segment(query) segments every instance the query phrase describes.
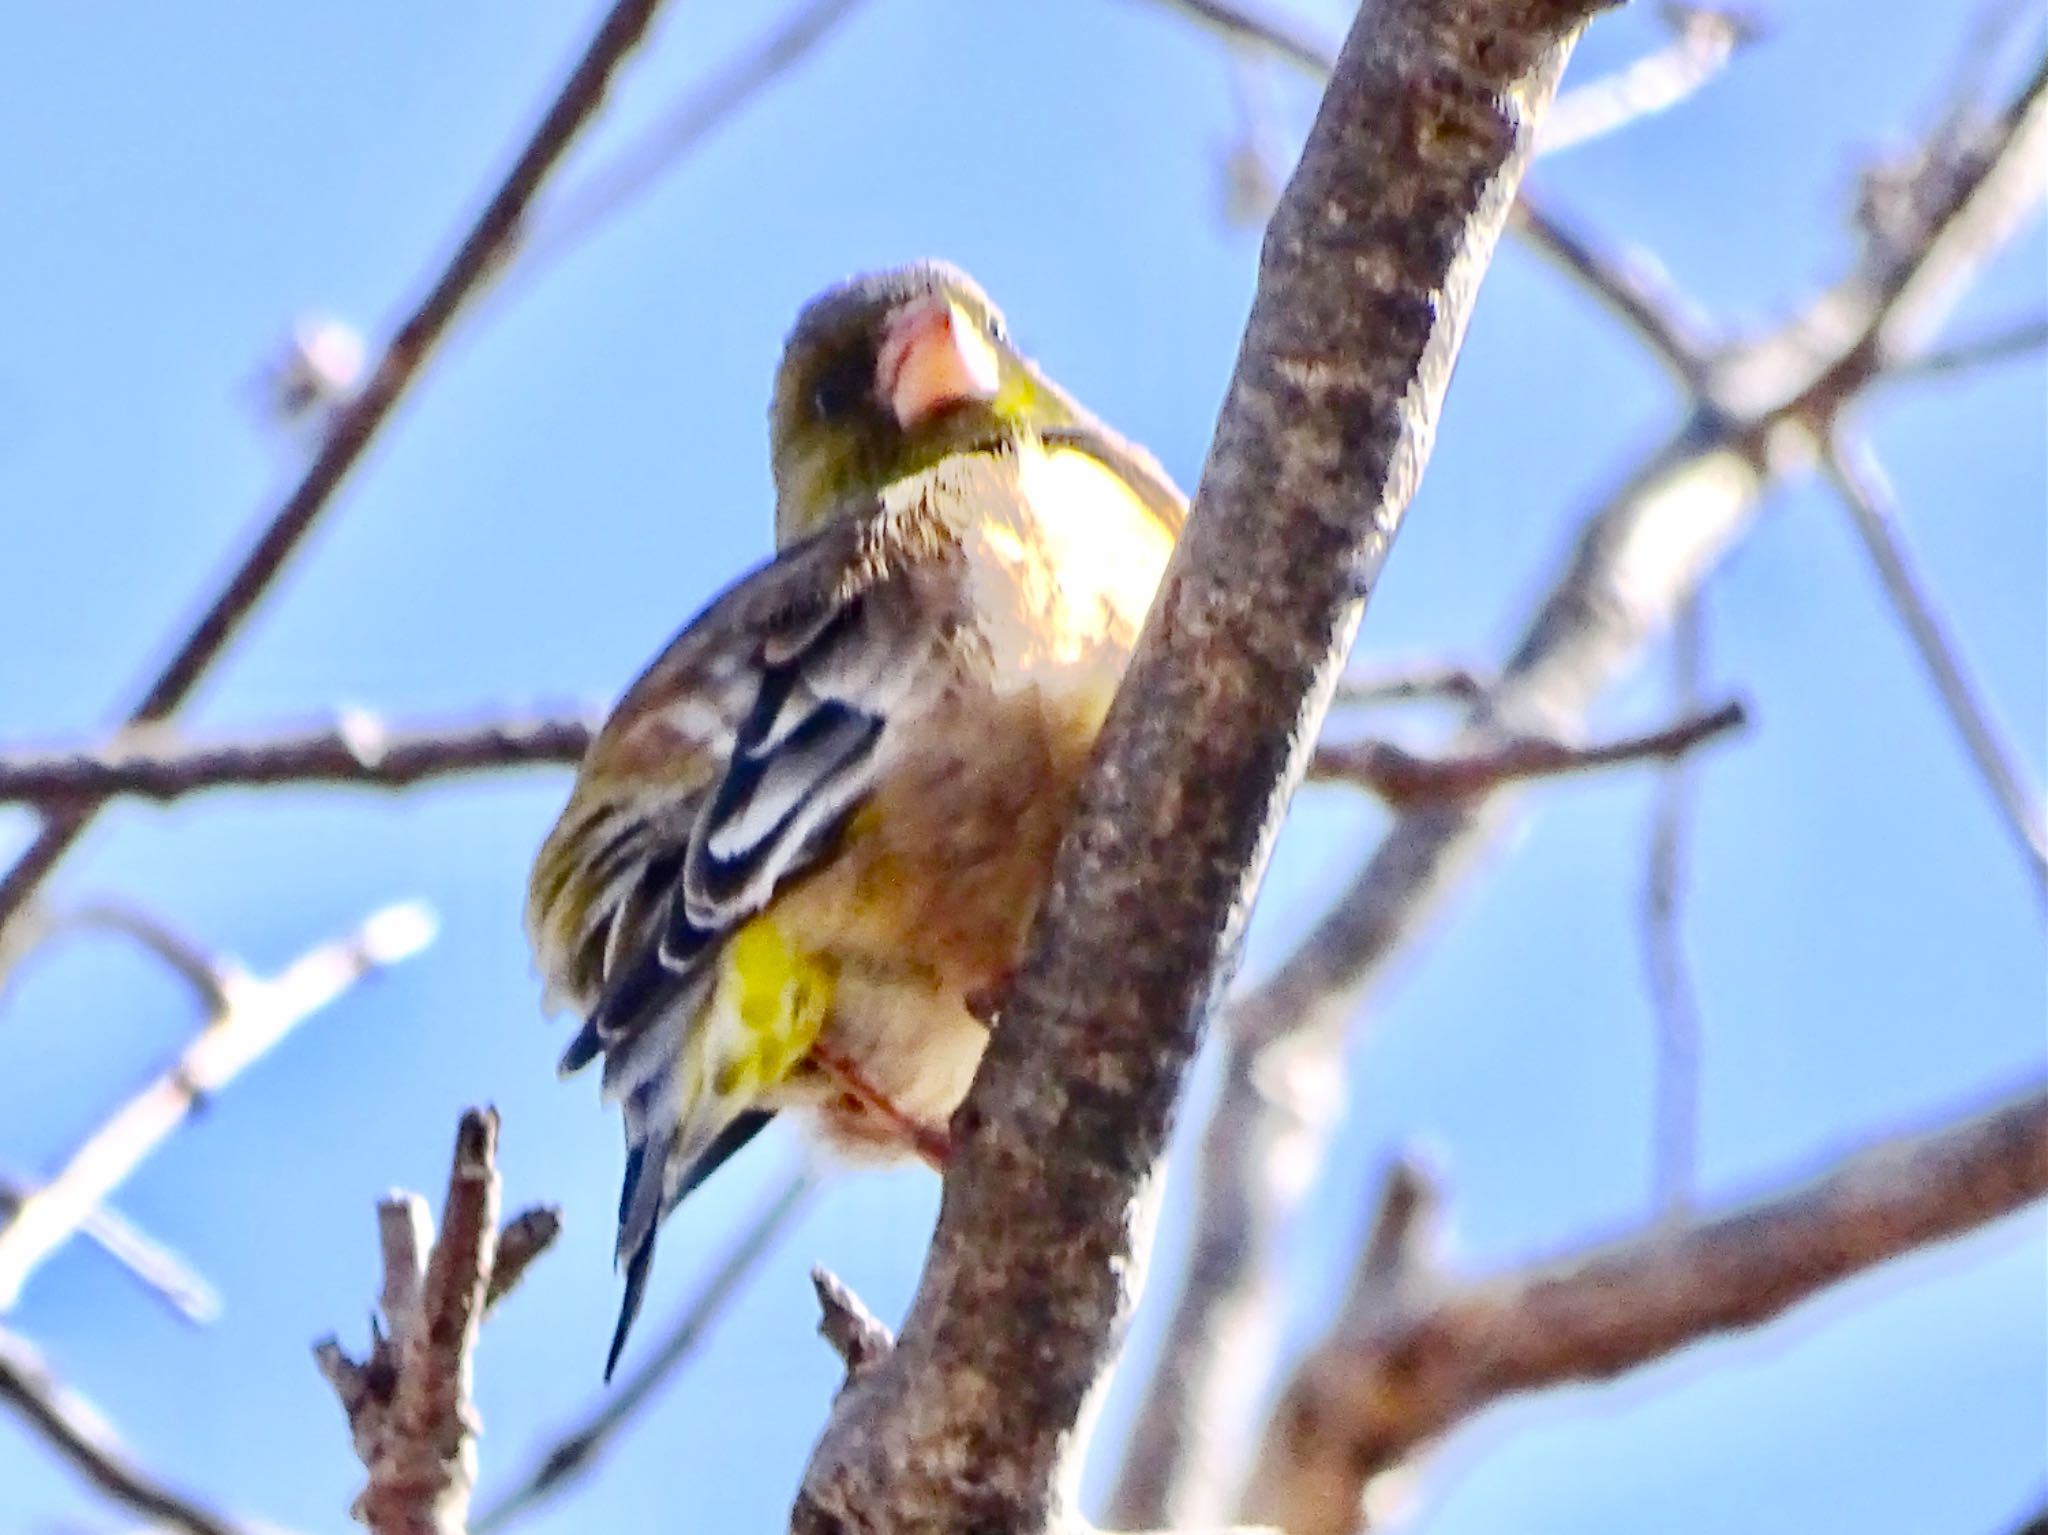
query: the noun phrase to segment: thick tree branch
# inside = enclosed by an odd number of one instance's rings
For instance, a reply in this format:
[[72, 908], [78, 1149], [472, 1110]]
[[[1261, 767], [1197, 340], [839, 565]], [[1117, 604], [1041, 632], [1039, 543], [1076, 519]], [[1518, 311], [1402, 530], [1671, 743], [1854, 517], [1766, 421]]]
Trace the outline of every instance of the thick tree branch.
[[27, 1193], [0, 1234], [0, 1312], [12, 1308], [33, 1271], [86, 1223], [102, 1203], [208, 1096], [217, 1093], [307, 1019], [345, 994], [362, 978], [410, 957], [432, 940], [434, 920], [424, 908], [409, 903], [375, 912], [353, 935], [314, 948], [273, 978], [223, 971], [225, 1003], [172, 1065], [96, 1129], [49, 1182]]
[[546, 1212], [526, 1211], [499, 1232], [500, 1179], [496, 1165], [497, 1117], [492, 1110], [470, 1110], [460, 1123], [438, 1235], [419, 1196], [400, 1192], [379, 1206], [382, 1270], [379, 1308], [384, 1326], [373, 1328], [371, 1352], [361, 1361], [350, 1358], [332, 1337], [315, 1346], [316, 1361], [340, 1399], [368, 1481], [351, 1512], [377, 1535], [465, 1535], [475, 1477], [477, 1420], [471, 1396], [472, 1357], [479, 1328], [490, 1306], [504, 1297], [559, 1228]]
[[1004, 1016], [952, 1132], [954, 1152], [932, 1250], [896, 1349], [840, 1395], [797, 1500], [798, 1531], [1029, 1532], [1070, 1529], [1086, 1411], [1112, 1364], [1144, 1254], [1147, 1196], [1210, 1004], [1227, 975], [1282, 811], [1301, 772], [1360, 613], [1427, 458], [1464, 324], [1543, 111], [1589, 6], [1538, 0], [1384, 0], [1361, 11], [1263, 247], [1258, 296], [1189, 522], [1113, 709]]
[[1742, 703], [1731, 701], [1710, 712], [1692, 715], [1658, 731], [1590, 745], [1577, 745], [1550, 737], [1534, 736], [1506, 739], [1481, 750], [1453, 756], [1425, 757], [1387, 741], [1372, 740], [1322, 745], [1314, 752], [1307, 774], [1312, 781], [1349, 783], [1365, 788], [1396, 809], [1429, 802], [1485, 795], [1512, 782], [1569, 775], [1616, 766], [1677, 760], [1702, 745], [1747, 725], [1747, 713]]
[[449, 726], [393, 728], [372, 716], [354, 715], [331, 728], [245, 740], [204, 743], [183, 742], [155, 732], [125, 736], [88, 751], [0, 754], [0, 802], [25, 802], [58, 809], [124, 795], [162, 802], [223, 788], [266, 788], [297, 784], [398, 789], [439, 777], [536, 765], [563, 766], [579, 762], [594, 733], [597, 721], [579, 714], [502, 717]]
[[25, 1340], [0, 1328], [0, 1401], [22, 1418], [31, 1430], [96, 1488], [123, 1507], [152, 1521], [153, 1526], [183, 1535], [255, 1535], [255, 1531], [234, 1522], [169, 1487], [136, 1465], [100, 1412], [55, 1378], [39, 1354]]
[[[397, 329], [358, 393], [337, 411], [319, 451], [299, 483], [273, 514], [128, 713], [129, 725], [162, 722], [182, 705], [212, 667], [307, 535], [461, 311], [502, 266], [504, 256], [520, 236], [529, 204], [579, 133], [596, 113], [619, 66], [644, 35], [662, 0], [616, 0], [508, 173], [424, 298]], [[40, 831], [0, 883], [0, 935], [93, 819], [98, 806], [84, 804], [45, 817]]]
[[1501, 1397], [1563, 1384], [1612, 1378], [1709, 1336], [1762, 1325], [1831, 1286], [1921, 1246], [1963, 1235], [2048, 1194], [2048, 1093], [2038, 1092], [1938, 1131], [1889, 1143], [1850, 1159], [1811, 1184], [1677, 1228], [1661, 1227], [1585, 1255], [1519, 1274], [1422, 1293], [1364, 1327], [1341, 1327], [1304, 1362], [1276, 1409], [1246, 1508], [1297, 1535], [1349, 1535], [1360, 1527], [1361, 1498], [1371, 1478], [1397, 1465], [1421, 1446]]
[[[1892, 365], [1908, 362], [2040, 194], [2046, 62], [2003, 108], [1982, 113], [1983, 134], [1964, 151], [1925, 159], [1917, 186], [1917, 235], [1909, 244], [1870, 244], [1847, 277], [1782, 332], [1745, 348], [1716, 371], [1728, 407], [1704, 407], [1586, 521], [1567, 564], [1531, 615], [1497, 685], [1452, 749], [1481, 750], [1513, 734], [1570, 734], [1751, 528], [1775, 474], [1808, 461], [1815, 429]], [[1198, 1209], [1186, 1273], [1111, 1505], [1125, 1524], [1216, 1523], [1232, 1506], [1249, 1433], [1247, 1371], [1271, 1356], [1276, 1335], [1277, 1251], [1341, 1111], [1340, 1054], [1364, 1002], [1417, 942], [1508, 822], [1512, 788], [1479, 800], [1421, 806], [1400, 816], [1347, 893], [1277, 970], [1231, 1009], [1219, 1096], [1200, 1143]]]

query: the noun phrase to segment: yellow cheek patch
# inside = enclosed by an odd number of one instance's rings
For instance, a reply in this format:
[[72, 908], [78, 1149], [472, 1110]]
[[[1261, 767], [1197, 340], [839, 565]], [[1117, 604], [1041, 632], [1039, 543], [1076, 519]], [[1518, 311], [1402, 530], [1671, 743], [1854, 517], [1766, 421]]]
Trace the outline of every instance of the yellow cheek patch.
[[739, 1025], [713, 1080], [713, 1093], [722, 1098], [751, 1095], [785, 1080], [810, 1050], [830, 1008], [837, 978], [831, 964], [792, 948], [772, 919], [762, 914], [737, 931], [724, 947], [713, 1010]]

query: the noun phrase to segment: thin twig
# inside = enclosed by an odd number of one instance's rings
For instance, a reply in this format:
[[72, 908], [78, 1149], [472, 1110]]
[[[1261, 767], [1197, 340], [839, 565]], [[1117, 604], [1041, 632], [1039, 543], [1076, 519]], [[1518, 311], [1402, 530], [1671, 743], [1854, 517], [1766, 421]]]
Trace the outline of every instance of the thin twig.
[[1705, 396], [1710, 392], [1715, 347], [1709, 326], [1693, 305], [1664, 274], [1660, 266], [1643, 251], [1603, 249], [1554, 210], [1544, 196], [1525, 187], [1512, 210], [1509, 228], [1608, 310], [1694, 395]]
[[536, 765], [565, 766], [579, 762], [595, 731], [597, 721], [585, 715], [510, 716], [444, 726], [389, 726], [372, 715], [355, 714], [331, 728], [212, 743], [188, 743], [161, 737], [121, 738], [84, 751], [0, 755], [0, 802], [19, 801], [60, 808], [124, 795], [164, 802], [215, 789], [319, 785], [398, 789], [439, 777]]
[[[1682, 911], [1686, 870], [1685, 841], [1692, 810], [1694, 776], [1688, 756], [1671, 756], [1660, 778], [1653, 818], [1644, 898], [1643, 940], [1656, 1032], [1656, 1060], [1652, 1112], [1653, 1182], [1657, 1204], [1670, 1217], [1684, 1214], [1697, 1186], [1703, 1021], [1685, 947]], [[1672, 706], [1683, 711], [1698, 707], [1704, 647], [1702, 604], [1697, 594], [1677, 615], [1672, 634]]]
[[[132, 726], [161, 722], [179, 708], [221, 655], [330, 503], [335, 493], [465, 306], [499, 269], [507, 249], [517, 240], [533, 197], [603, 101], [614, 73], [643, 36], [662, 0], [616, 0], [515, 162], [421, 303], [398, 327], [360, 390], [339, 412], [303, 478], [273, 514], [128, 713]], [[42, 828], [0, 883], [0, 935], [94, 818], [97, 805], [80, 805], [44, 817]]]
[[1924, 380], [1932, 377], [1951, 376], [2023, 357], [2048, 347], [2048, 316], [2039, 316], [1934, 348], [1893, 368], [1884, 381], [1888, 384]]
[[1360, 1331], [1337, 1331], [1305, 1361], [1275, 1412], [1245, 1511], [1298, 1535], [1351, 1535], [1366, 1483], [1501, 1397], [1569, 1383], [1611, 1379], [1706, 1337], [1764, 1325], [1825, 1289], [1920, 1247], [1969, 1233], [2048, 1194], [2048, 1092], [2036, 1092], [1926, 1134], [1899, 1138], [1854, 1156], [1812, 1182], [1680, 1227], [1658, 1226], [1608, 1247], [1551, 1265], [1431, 1293]]
[[49, 1182], [29, 1193], [0, 1234], [0, 1312], [13, 1307], [32, 1272], [75, 1233], [112, 1192], [186, 1119], [198, 1102], [222, 1089], [301, 1023], [346, 993], [361, 978], [410, 957], [432, 940], [435, 922], [426, 908], [409, 902], [374, 913], [353, 935], [312, 949], [273, 978], [233, 976], [227, 990], [227, 1004], [202, 1030], [174, 1064], [98, 1127]]
[[562, 188], [537, 209], [530, 232], [498, 292], [500, 300], [555, 263], [646, 194], [687, 155], [771, 85], [776, 84], [858, 9], [863, 0], [811, 0], [794, 6], [774, 29], [696, 86], [605, 162]]
[[525, 1209], [506, 1224], [499, 1234], [496, 1255], [484, 1304], [486, 1320], [519, 1283], [534, 1261], [552, 1246], [563, 1228], [559, 1207], [539, 1206]]
[[24, 914], [8, 942], [7, 958], [0, 962], [0, 987], [13, 982], [29, 955], [46, 953], [56, 942], [75, 933], [109, 932], [131, 940], [159, 960], [192, 991], [206, 1014], [217, 1012], [224, 1006], [234, 967], [212, 956], [167, 921], [122, 901], [95, 901], [53, 914], [40, 908]]
[[2023, 784], [2016, 752], [2002, 736], [1979, 687], [1964, 666], [1957, 644], [1907, 544], [1890, 481], [1868, 445], [1852, 432], [1838, 430], [1826, 445], [1825, 469], [1852, 517], [1890, 603], [1915, 648], [1956, 731], [2026, 861], [2039, 894], [2048, 899], [2048, 835], [2039, 794]]
[[819, 1333], [839, 1357], [845, 1369], [848, 1386], [888, 1355], [895, 1343], [890, 1330], [874, 1316], [856, 1294], [828, 1269], [820, 1265], [812, 1267], [811, 1279], [820, 1307]]
[[17, 1335], [0, 1328], [0, 1401], [15, 1411], [38, 1436], [97, 1489], [127, 1509], [181, 1535], [256, 1535], [252, 1531], [168, 1486], [136, 1464], [102, 1414], [54, 1376], [38, 1352]]
[[1388, 668], [1380, 671], [1348, 674], [1338, 680], [1332, 699], [1332, 709], [1428, 699], [1442, 699], [1473, 705], [1484, 698], [1491, 683], [1472, 668], [1454, 664], [1440, 663]]
[[[133, 1278], [185, 1320], [202, 1326], [218, 1320], [222, 1310], [220, 1294], [190, 1263], [114, 1209], [103, 1205], [91, 1211], [80, 1226], [77, 1234], [98, 1247]], [[30, 1184], [0, 1177], [0, 1231], [4, 1228], [29, 1193]]]
[[1657, 731], [1590, 745], [1576, 745], [1549, 737], [1527, 736], [1508, 739], [1479, 750], [1441, 757], [1425, 757], [1389, 742], [1373, 740], [1318, 746], [1308, 775], [1314, 781], [1351, 783], [1366, 788], [1395, 808], [1486, 795], [1509, 783], [1653, 761], [1674, 761], [1700, 746], [1748, 724], [1747, 710], [1739, 701], [1730, 701], [1707, 713], [1691, 715]]
[[[1510, 229], [1587, 290], [1635, 333], [1694, 394], [1706, 391], [1710, 353], [1704, 331], [1690, 307], [1657, 278], [1653, 266], [1638, 254], [1624, 258], [1597, 250], [1589, 240], [1573, 232], [1524, 187], [1511, 214]], [[1290, 64], [1320, 83], [1327, 79], [1336, 54], [1335, 45], [1287, 17], [1260, 6], [1205, 0], [1152, 0], [1188, 16], [1236, 44], [1255, 46]]]
[[694, 1352], [710, 1328], [795, 1220], [815, 1189], [815, 1176], [808, 1170], [793, 1173], [739, 1236], [677, 1316], [646, 1361], [623, 1377], [583, 1419], [535, 1458], [507, 1491], [487, 1504], [472, 1520], [472, 1535], [484, 1535], [505, 1528], [560, 1493], [595, 1466], [599, 1458], [655, 1393]]
[[1661, 8], [1675, 35], [1667, 45], [1614, 73], [1562, 93], [1545, 122], [1538, 141], [1538, 153], [1547, 156], [1573, 148], [1680, 104], [1717, 76], [1739, 48], [1755, 40], [1762, 32], [1754, 18], [1701, 6], [1672, 4]]

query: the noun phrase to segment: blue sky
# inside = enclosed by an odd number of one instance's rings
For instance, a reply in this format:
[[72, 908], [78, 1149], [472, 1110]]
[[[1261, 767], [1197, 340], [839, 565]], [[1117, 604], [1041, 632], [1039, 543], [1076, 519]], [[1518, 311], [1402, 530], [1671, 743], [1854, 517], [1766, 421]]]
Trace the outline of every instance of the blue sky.
[[[190, 714], [195, 731], [316, 722], [346, 704], [414, 718], [611, 696], [708, 594], [768, 548], [763, 406], [779, 337], [804, 296], [850, 270], [932, 253], [962, 261], [999, 297], [1026, 349], [1192, 485], [1250, 296], [1257, 238], [1219, 218], [1218, 159], [1237, 131], [1233, 70], [1215, 41], [1146, 0], [875, 0], [815, 58], [582, 248], [459, 331]], [[249, 382], [299, 313], [331, 310], [377, 333], [416, 293], [576, 49], [597, 8], [242, 4], [189, 13], [97, 3], [17, 9], [0, 68], [0, 168], [0, 743], [64, 743], [101, 730], [298, 462], [251, 414]], [[307, 1344], [332, 1329], [358, 1344], [374, 1283], [373, 1200], [392, 1183], [438, 1189], [458, 1108], [498, 1103], [510, 1200], [562, 1202], [569, 1232], [487, 1335], [479, 1373], [486, 1491], [594, 1394], [616, 1297], [608, 1256], [619, 1138], [591, 1083], [558, 1086], [517, 919], [525, 866], [565, 787], [540, 773], [387, 797], [319, 790], [117, 810], [62, 872], [60, 897], [124, 897], [264, 969], [402, 896], [429, 900], [444, 922], [434, 948], [309, 1024], [141, 1171], [121, 1207], [195, 1260], [227, 1296], [219, 1326], [187, 1330], [82, 1246], [49, 1264], [10, 1319], [124, 1427], [140, 1455], [237, 1513], [337, 1531], [358, 1474]], [[1711, 677], [1753, 703], [1757, 728], [1704, 760], [1689, 928], [1707, 1023], [1702, 1107], [1705, 1195], [1768, 1189], [1884, 1131], [1928, 1122], [2043, 1069], [2041, 909], [1826, 492], [1788, 487], [1711, 590]], [[1461, 1435], [1428, 1485], [1427, 1532], [1997, 1531], [2048, 1483], [2048, 1248], [2038, 1210], [1860, 1281], [1758, 1337], [1698, 1347], [1613, 1390], [1503, 1407]], [[1560, 1251], [1639, 1222], [1648, 1205], [1651, 1033], [1635, 933], [1651, 785], [1624, 775], [1553, 787], [1362, 1027], [1350, 1061], [1352, 1114], [1291, 1254], [1298, 1344], [1327, 1317], [1377, 1169], [1393, 1147], [1426, 1140], [1448, 1170], [1453, 1261], [1477, 1272]], [[1947, 6], [1817, 0], [1780, 7], [1773, 36], [1688, 106], [1540, 168], [1540, 183], [1599, 230], [1649, 247], [1710, 312], [1741, 328], [1775, 322], [1850, 258], [1843, 215], [1858, 166], [1927, 120], [1961, 32]], [[1490, 275], [1422, 494], [1365, 624], [1358, 658], [1499, 656], [1578, 517], [1676, 417], [1669, 387], [1579, 293], [1513, 247]], [[893, 1320], [914, 1284], [937, 1185], [912, 1172], [843, 1175], [595, 1479], [524, 1528], [776, 1529], [833, 1387], [803, 1276], [823, 1260]], [[2039, 358], [1887, 394], [1871, 415], [1918, 548], [2037, 784], [2048, 700], [2043, 377]], [[0, 1169], [44, 1171], [190, 1031], [190, 1002], [118, 944], [76, 941], [34, 964], [0, 1012]], [[1255, 974], [1340, 885], [1383, 821], [1370, 804], [1323, 789], [1303, 795], [1265, 894], [1248, 967]], [[675, 6], [563, 181], [590, 168], [743, 39], [751, 8]], [[650, 1307], [658, 1326], [798, 1151], [770, 1136], [671, 1222]], [[126, 1529], [14, 1427], [0, 1420], [0, 1530]], [[2047, 243], [2036, 225], [1994, 267], [1954, 329], [2039, 311]], [[1597, 25], [1574, 67], [1583, 79], [1653, 44], [1643, 6]], [[1658, 717], [1655, 666], [1601, 713], [1613, 730]], [[1153, 1289], [1171, 1292], [1188, 1186], [1175, 1184]], [[1312, 102], [1272, 76], [1290, 133]], [[25, 821], [0, 814], [0, 853], [24, 839]], [[1341, 6], [1304, 6], [1335, 35]]]

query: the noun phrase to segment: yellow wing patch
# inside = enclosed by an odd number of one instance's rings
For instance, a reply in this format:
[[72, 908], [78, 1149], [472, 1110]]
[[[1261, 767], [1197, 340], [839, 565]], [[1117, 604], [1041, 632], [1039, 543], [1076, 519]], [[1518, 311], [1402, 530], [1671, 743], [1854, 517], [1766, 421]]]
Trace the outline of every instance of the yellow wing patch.
[[724, 945], [711, 1013], [721, 1024], [713, 1089], [718, 1098], [753, 1097], [785, 1080], [809, 1052], [829, 1012], [836, 983], [835, 969], [829, 962], [794, 948], [768, 914], [759, 915], [742, 927]]

